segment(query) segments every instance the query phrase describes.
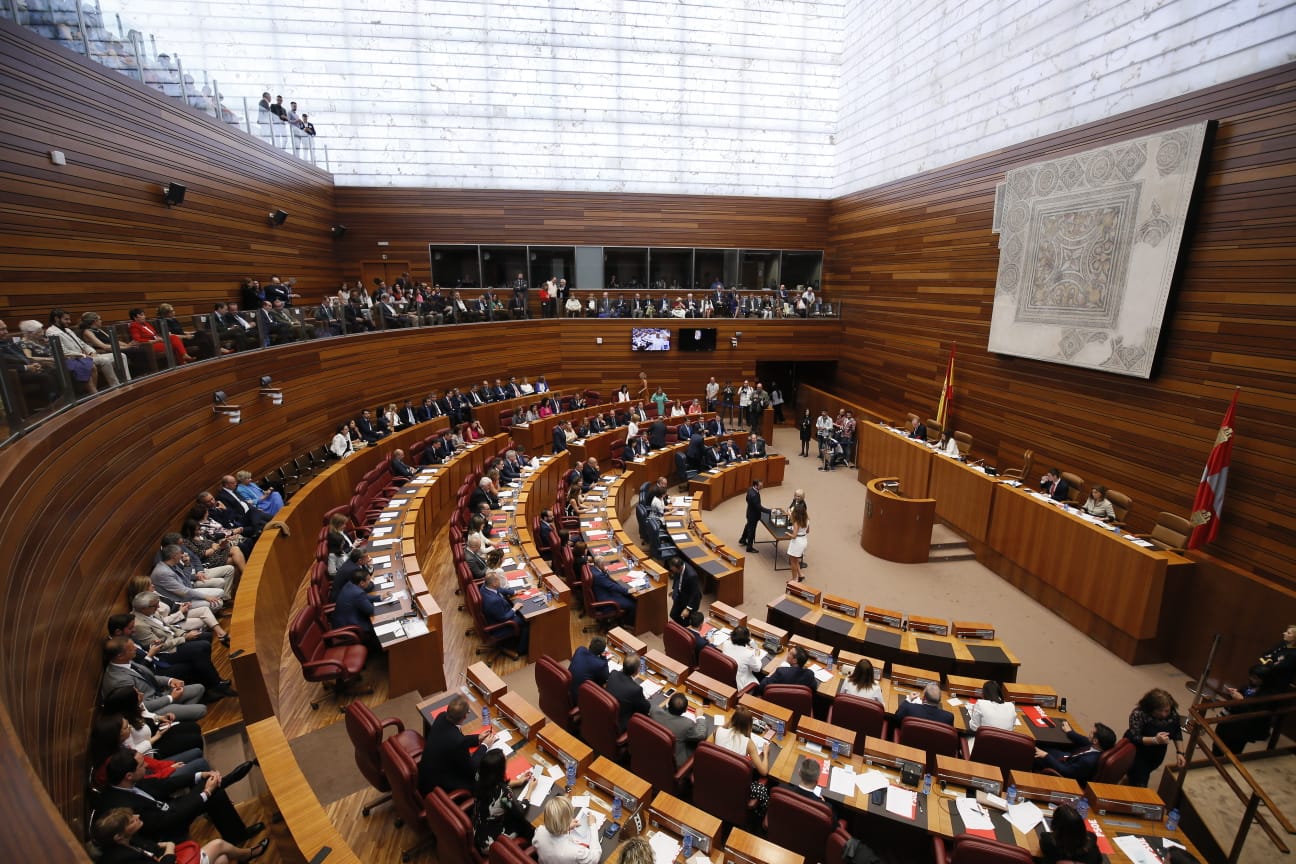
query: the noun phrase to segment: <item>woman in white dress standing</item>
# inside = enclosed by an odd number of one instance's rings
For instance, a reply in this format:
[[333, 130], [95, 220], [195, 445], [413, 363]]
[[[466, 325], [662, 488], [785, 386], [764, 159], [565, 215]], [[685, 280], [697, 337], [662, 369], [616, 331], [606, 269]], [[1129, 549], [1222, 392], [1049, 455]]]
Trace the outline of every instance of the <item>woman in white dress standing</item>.
[[791, 511], [790, 518], [790, 524], [793, 530], [793, 536], [787, 547], [787, 552], [793, 573], [793, 581], [800, 582], [804, 581], [801, 565], [801, 559], [808, 546], [808, 512], [803, 502], [797, 502]]

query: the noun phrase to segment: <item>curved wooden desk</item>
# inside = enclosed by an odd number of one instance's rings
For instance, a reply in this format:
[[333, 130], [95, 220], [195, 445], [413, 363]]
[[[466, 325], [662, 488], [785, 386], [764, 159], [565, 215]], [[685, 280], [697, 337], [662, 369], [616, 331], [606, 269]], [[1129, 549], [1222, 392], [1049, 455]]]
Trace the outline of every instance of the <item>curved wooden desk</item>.
[[885, 484], [898, 482], [896, 478], [878, 478], [867, 482], [861, 544], [866, 552], [882, 559], [900, 563], [922, 563], [928, 560], [936, 500], [924, 498], [906, 498], [886, 488]]

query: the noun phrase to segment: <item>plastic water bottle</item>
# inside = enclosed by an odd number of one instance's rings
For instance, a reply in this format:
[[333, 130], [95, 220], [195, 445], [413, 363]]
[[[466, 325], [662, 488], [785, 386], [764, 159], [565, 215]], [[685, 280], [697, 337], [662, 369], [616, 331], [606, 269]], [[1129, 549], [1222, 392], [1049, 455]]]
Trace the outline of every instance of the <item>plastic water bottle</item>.
[[1006, 800], [1009, 805], [1013, 805], [1017, 803], [1017, 787], [1014, 785], [1009, 785], [1006, 795]]
[[639, 660], [639, 675], [647, 675], [647, 664], [646, 657], [641, 656]]
[[569, 791], [575, 786], [576, 780], [577, 765], [575, 760], [568, 760], [566, 767], [566, 787]]
[[1077, 798], [1074, 805], [1082, 819], [1088, 818], [1087, 817], [1090, 805], [1086, 797], [1082, 796]]
[[775, 721], [775, 730], [777, 739], [782, 740], [786, 731], [786, 723], [780, 719]]
[[933, 778], [930, 773], [926, 773], [924, 777], [922, 794], [926, 796], [930, 794], [932, 786]]
[[839, 758], [841, 753], [841, 742], [835, 739], [831, 741], [832, 756], [834, 760]]
[[1180, 811], [1176, 808], [1169, 811], [1165, 824], [1166, 831], [1177, 831], [1180, 820]]
[[491, 719], [490, 710], [487, 705], [483, 705], [481, 711], [481, 718], [483, 726], [491, 726]]
[[683, 858], [688, 859], [693, 854], [694, 840], [693, 835], [686, 830], [683, 835]]
[[612, 807], [612, 818], [613, 822], [618, 822], [621, 820], [623, 813], [623, 806], [621, 796], [614, 796]]

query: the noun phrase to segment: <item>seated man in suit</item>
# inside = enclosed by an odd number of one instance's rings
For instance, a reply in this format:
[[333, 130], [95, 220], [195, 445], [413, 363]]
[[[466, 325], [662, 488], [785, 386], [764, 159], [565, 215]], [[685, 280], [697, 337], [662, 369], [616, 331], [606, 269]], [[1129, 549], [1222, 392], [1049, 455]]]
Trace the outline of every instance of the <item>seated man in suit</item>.
[[569, 671], [571, 675], [571, 698], [575, 701], [581, 684], [588, 680], [601, 687], [605, 686], [609, 676], [609, 667], [605, 657], [606, 641], [602, 636], [595, 636], [590, 642], [588, 647], [580, 646], [574, 652], [569, 665]]
[[156, 592], [173, 605], [185, 602], [208, 605], [214, 611], [219, 610], [229, 599], [227, 584], [233, 583], [231, 579], [208, 576], [206, 571], [193, 571], [188, 565], [187, 554], [177, 542], [161, 548], [160, 559], [151, 572], [150, 578]]
[[466, 537], [464, 559], [474, 580], [480, 581], [486, 578], [487, 565], [485, 555], [482, 550], [483, 538], [481, 534], [473, 534]]
[[726, 438], [721, 441], [719, 445], [720, 459], [723, 464], [730, 464], [738, 460], [738, 454], [732, 439]]
[[200, 703], [206, 690], [201, 684], [187, 684], [181, 679], [160, 675], [136, 660], [136, 644], [128, 637], [119, 635], [107, 638], [103, 644], [104, 672], [101, 681], [101, 700], [118, 686], [132, 686], [143, 694], [143, 706], [151, 712], [173, 714], [177, 720], [200, 720], [207, 714], [207, 708]]
[[590, 456], [582, 466], [580, 470], [582, 491], [587, 492], [599, 481], [600, 475], [600, 469], [598, 461], [596, 457]]
[[767, 456], [766, 443], [762, 436], [758, 434], [752, 434], [749, 438], [745, 454], [746, 458], [763, 458]]
[[500, 503], [493, 481], [489, 476], [480, 478], [477, 489], [475, 489], [469, 499], [469, 512], [474, 513], [479, 512], [481, 503], [486, 502], [491, 510], [499, 509]]
[[597, 555], [588, 567], [592, 580], [592, 592], [596, 601], [603, 602], [609, 601], [614, 602], [620, 607], [624, 616], [634, 616], [636, 609], [636, 601], [627, 586], [619, 581], [612, 578], [606, 570], [607, 560], [605, 555]]
[[441, 411], [432, 395], [426, 396], [420, 406], [415, 409], [415, 414], [416, 422], [422, 423], [427, 422], [441, 415]]
[[619, 705], [618, 727], [620, 732], [624, 732], [632, 715], [637, 713], [646, 715], [650, 714], [651, 706], [635, 676], [639, 669], [640, 659], [637, 653], [626, 654], [620, 670], [612, 671], [604, 687], [617, 699]]
[[426, 795], [437, 787], [450, 792], [474, 789], [476, 777], [476, 766], [486, 748], [476, 749], [483, 741], [483, 735], [489, 735], [489, 729], [483, 729], [480, 734], [464, 735], [460, 728], [469, 716], [469, 704], [463, 696], [456, 693], [451, 699], [444, 711], [437, 715], [428, 729], [419, 765], [418, 786], [421, 795]]
[[555, 549], [562, 545], [563, 541], [559, 531], [554, 524], [552, 509], [546, 508], [541, 513], [537, 524], [536, 541], [542, 558], [547, 561], [552, 561]]
[[255, 502], [249, 502], [238, 494], [238, 481], [236, 475], [224, 475], [221, 479], [221, 485], [214, 497], [219, 502], [245, 526], [249, 529], [246, 533], [255, 537], [272, 518], [270, 513], [259, 508]]
[[518, 456], [516, 450], [510, 449], [506, 453], [499, 467], [501, 481], [507, 484], [519, 480], [521, 477], [523, 466], [522, 462]]
[[677, 427], [677, 440], [682, 441], [688, 441], [692, 438], [694, 431], [693, 426], [686, 421]]
[[338, 585], [334, 608], [330, 617], [330, 622], [334, 629], [353, 626], [359, 629], [365, 644], [373, 651], [382, 651], [382, 645], [374, 630], [373, 619], [375, 612], [374, 602], [376, 595], [368, 593], [372, 590], [372, 569], [356, 568], [349, 573], [350, 578]]
[[329, 602], [335, 602], [343, 587], [349, 582], [355, 581], [357, 573], [362, 573], [371, 578], [374, 569], [372, 564], [370, 552], [366, 547], [354, 547], [348, 552], [345, 560], [339, 565], [331, 579]]
[[695, 655], [710, 644], [706, 637], [702, 634], [701, 629], [705, 620], [704, 614], [699, 610], [696, 609], [689, 613], [687, 628], [693, 639]]
[[423, 464], [428, 465], [442, 464], [453, 455], [453, 447], [445, 436], [435, 436], [429, 439], [424, 449]]
[[651, 449], [645, 434], [637, 434], [627, 439], [626, 450], [627, 458], [632, 459], [639, 457], [645, 457], [650, 453]]
[[505, 577], [499, 571], [487, 572], [481, 592], [483, 615], [488, 625], [498, 624], [508, 621], [514, 621], [518, 623], [517, 651], [523, 655], [527, 654], [529, 641], [529, 622], [520, 614], [521, 602], [511, 602], [511, 591], [506, 595], [507, 587]]
[[710, 438], [715, 438], [724, 434], [724, 422], [720, 420], [720, 415], [718, 414], [705, 422], [706, 430], [703, 434]]
[[1037, 747], [1035, 753], [1034, 770], [1038, 772], [1048, 768], [1052, 769], [1062, 776], [1086, 785], [1094, 776], [1102, 753], [1116, 745], [1117, 737], [1113, 729], [1101, 723], [1095, 723], [1088, 739], [1074, 731], [1066, 720], [1061, 720], [1061, 727], [1078, 749], [1068, 754], [1060, 754], [1054, 751], [1048, 751]]
[[417, 471], [405, 461], [405, 451], [402, 449], [396, 449], [393, 453], [390, 459], [390, 469], [394, 482], [398, 482], [402, 485], [417, 474]]
[[790, 651], [786, 665], [781, 666], [757, 685], [756, 694], [760, 695], [767, 686], [786, 684], [807, 686], [813, 691], [817, 685], [813, 672], [805, 667], [809, 659], [808, 653], [801, 646], [796, 646]]
[[373, 412], [369, 409], [363, 409], [360, 417], [357, 421], [357, 426], [363, 439], [370, 445], [375, 443], [386, 434], [386, 433], [379, 428], [374, 418]]
[[1065, 502], [1069, 500], [1070, 487], [1066, 480], [1062, 479], [1060, 469], [1053, 467], [1040, 479], [1040, 489], [1046, 493], [1055, 501]]
[[137, 653], [135, 659], [142, 662], [157, 673], [195, 682], [205, 687], [207, 699], [238, 695], [230, 687], [230, 681], [221, 678], [211, 659], [211, 633], [204, 634], [195, 630], [185, 631], [176, 626], [166, 624], [157, 614], [160, 598], [154, 591], [143, 591], [131, 598], [133, 613], [121, 613], [108, 617], [108, 636], [124, 636], [132, 640], [144, 653]]
[[688, 700], [682, 692], [675, 692], [664, 704], [652, 709], [650, 717], [667, 728], [672, 734], [675, 741], [675, 767], [680, 769], [689, 758], [699, 742], [708, 738], [712, 730], [711, 717], [703, 712], [695, 721], [684, 716], [688, 706]]
[[722, 455], [720, 445], [716, 443], [704, 450], [703, 455], [702, 470], [710, 470], [725, 463]]
[[940, 707], [941, 697], [940, 685], [930, 682], [923, 690], [920, 702], [902, 701], [897, 709], [895, 716], [895, 721], [898, 727], [906, 717], [914, 717], [943, 723], [953, 726], [954, 718], [951, 712]]
[[819, 761], [806, 755], [799, 762], [793, 783], [786, 784], [782, 787], [808, 798], [820, 804], [827, 805], [832, 812], [834, 821], [844, 816], [840, 807], [836, 802], [824, 799], [818, 788], [819, 781], [822, 775], [822, 766]]
[[923, 441], [927, 441], [927, 428], [920, 420], [917, 415], [910, 414], [907, 421], [908, 437], [916, 440]]

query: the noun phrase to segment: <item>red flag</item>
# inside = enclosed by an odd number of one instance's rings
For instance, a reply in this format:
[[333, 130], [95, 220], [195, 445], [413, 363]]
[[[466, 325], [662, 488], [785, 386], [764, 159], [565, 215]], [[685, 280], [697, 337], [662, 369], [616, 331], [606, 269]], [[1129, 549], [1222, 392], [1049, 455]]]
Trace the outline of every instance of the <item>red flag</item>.
[[1192, 549], [1214, 540], [1217, 533], [1225, 496], [1226, 484], [1231, 458], [1234, 417], [1238, 393], [1236, 389], [1216, 438], [1201, 479], [1192, 510], [1190, 521], [1194, 527], [1187, 543], [1187, 548]]
[[945, 377], [941, 392], [936, 419], [943, 429], [948, 432], [949, 416], [952, 409], [954, 364], [956, 343], [952, 343]]

